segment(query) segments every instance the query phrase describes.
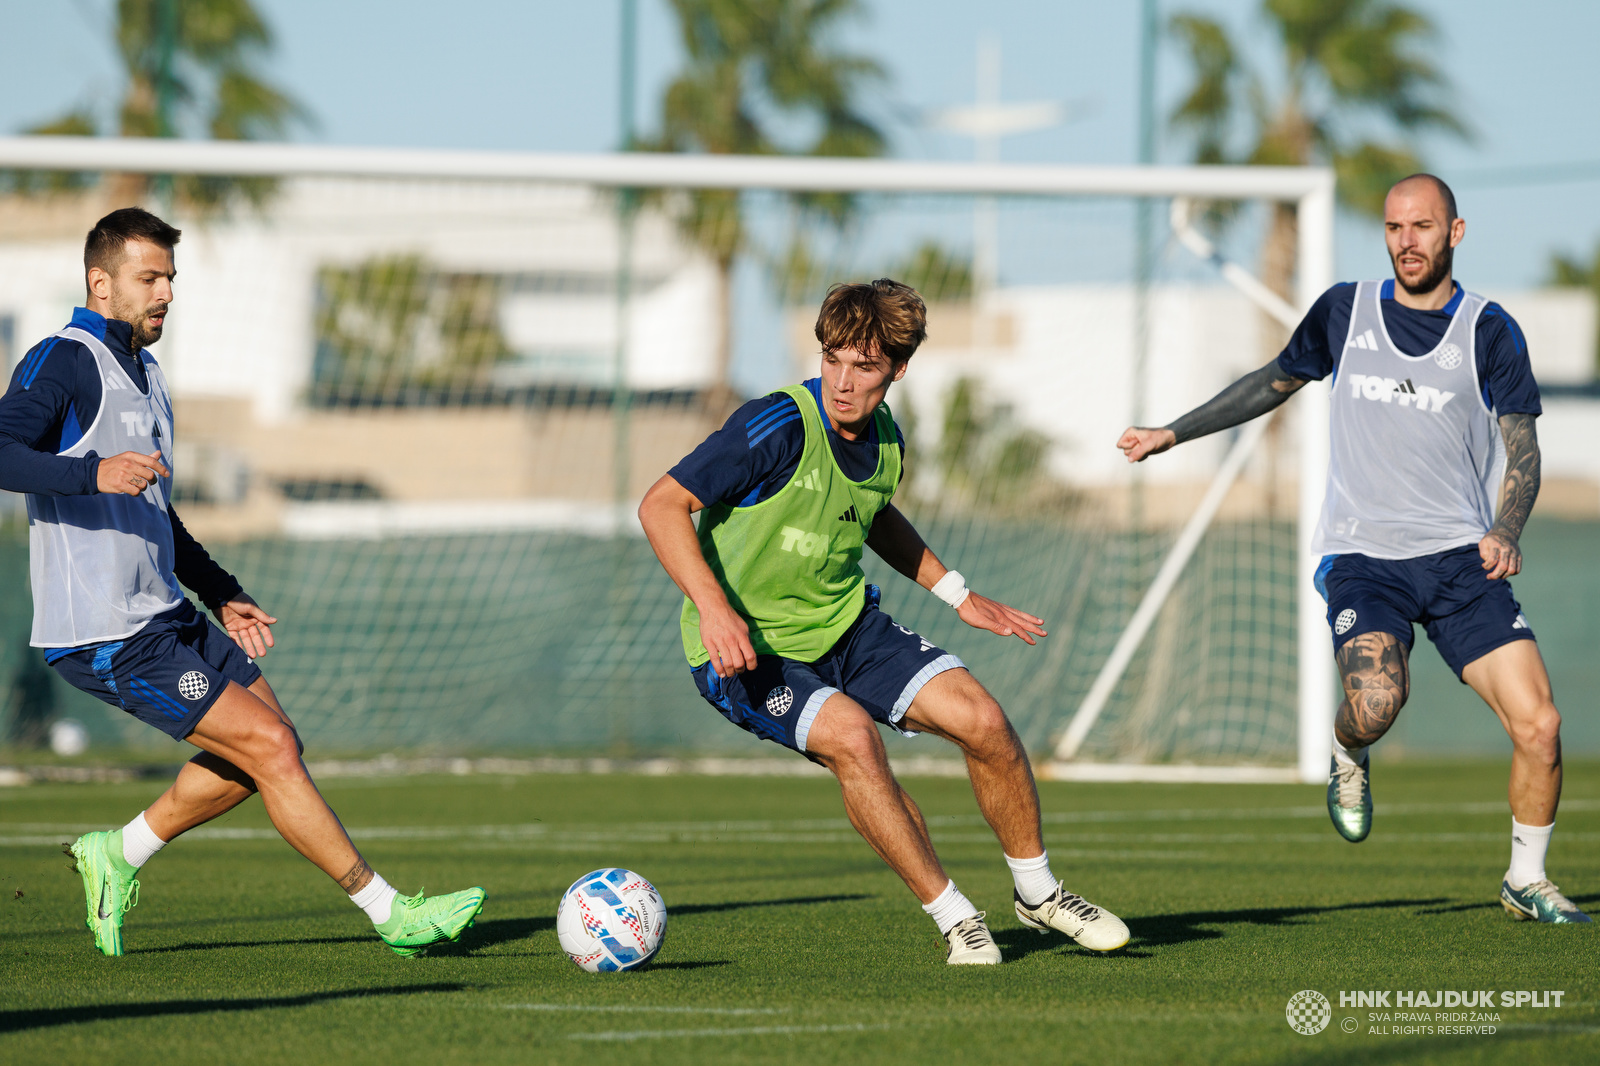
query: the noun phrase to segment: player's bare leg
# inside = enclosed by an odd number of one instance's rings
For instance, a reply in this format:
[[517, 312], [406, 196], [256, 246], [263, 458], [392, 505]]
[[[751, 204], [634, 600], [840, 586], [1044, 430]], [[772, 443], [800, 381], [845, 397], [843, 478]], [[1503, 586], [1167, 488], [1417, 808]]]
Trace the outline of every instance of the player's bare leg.
[[806, 750], [834, 773], [839, 782], [848, 817], [854, 827], [891, 869], [895, 871], [922, 903], [924, 911], [935, 921], [947, 943], [948, 964], [999, 964], [1002, 956], [980, 913], [946, 875], [932, 847], [926, 823], [917, 805], [894, 778], [877, 726], [862, 706], [840, 692], [826, 699], [807, 735]]
[[1561, 719], [1554, 702], [1547, 672], [1535, 641], [1519, 640], [1503, 645], [1465, 666], [1461, 677], [1481, 696], [1499, 718], [1513, 744], [1509, 791], [1510, 807], [1515, 818], [1526, 825], [1543, 826], [1554, 821], [1562, 785], [1562, 768], [1559, 732]]
[[1340, 647], [1335, 655], [1345, 696], [1337, 712], [1334, 729], [1334, 750], [1326, 803], [1333, 826], [1350, 843], [1363, 841], [1371, 831], [1373, 811], [1368, 748], [1385, 734], [1394, 723], [1409, 694], [1408, 648], [1396, 634], [1375, 631], [1359, 634]]
[[930, 904], [944, 891], [950, 880], [935, 855], [921, 811], [895, 780], [876, 724], [858, 703], [841, 693], [835, 693], [825, 701], [807, 735], [806, 752], [821, 761], [838, 779], [848, 817], [860, 835], [901, 878], [922, 903]]
[[962, 749], [979, 809], [1009, 856], [1036, 856], [1043, 853], [1039, 799], [1027, 754], [999, 704], [966, 669], [951, 669], [938, 674], [924, 685], [905, 715], [904, 724], [911, 728], [943, 737]]
[[1559, 801], [1563, 775], [1559, 731], [1561, 719], [1554, 702], [1548, 675], [1537, 645], [1529, 639], [1507, 643], [1466, 665], [1461, 675], [1496, 713], [1514, 744], [1508, 794], [1513, 815], [1512, 858], [1501, 888], [1502, 906], [1516, 917], [1556, 923], [1589, 922], [1589, 918], [1566, 898], [1546, 875], [1544, 866]]
[[276, 710], [244, 687], [231, 681], [188, 739], [197, 746], [243, 771], [255, 784], [275, 828], [291, 846], [353, 895], [372, 880], [373, 874], [305, 770], [297, 733]]
[[978, 806], [1002, 846], [1017, 887], [1013, 903], [1020, 922], [1039, 930], [1057, 929], [1090, 949], [1105, 951], [1123, 947], [1130, 937], [1126, 924], [1110, 912], [1068, 891], [1051, 873], [1042, 838], [1037, 788], [1025, 749], [999, 704], [967, 670], [958, 668], [942, 672], [927, 682], [906, 711], [904, 726], [944, 737], [962, 749]]
[[[184, 832], [219, 817], [256, 793], [256, 784], [249, 775], [225, 759], [204, 750], [184, 766], [173, 785], [145, 811], [147, 825], [164, 841], [170, 841]], [[294, 726], [283, 711], [266, 679], [262, 676], [249, 686], [249, 691], [270, 708], [292, 731]], [[296, 735], [298, 749], [303, 753], [303, 746]]]

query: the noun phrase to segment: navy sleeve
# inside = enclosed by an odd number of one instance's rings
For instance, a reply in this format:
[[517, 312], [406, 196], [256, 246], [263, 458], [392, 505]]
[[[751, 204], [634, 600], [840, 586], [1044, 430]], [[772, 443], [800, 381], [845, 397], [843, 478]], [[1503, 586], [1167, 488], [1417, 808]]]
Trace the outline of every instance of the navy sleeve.
[[[0, 402], [0, 489], [47, 496], [97, 494], [97, 473], [100, 457], [92, 452], [76, 459], [54, 454], [61, 449], [63, 432], [92, 418], [100, 403], [98, 374], [91, 359], [78, 358], [83, 349], [77, 342], [51, 337], [29, 351], [19, 363]], [[90, 371], [83, 381], [85, 366]]]
[[188, 532], [169, 503], [168, 511], [174, 541], [175, 557], [174, 574], [182, 584], [196, 593], [206, 607], [214, 613], [225, 603], [243, 591], [240, 583], [211, 558], [205, 550]]
[[804, 449], [805, 439], [801, 413], [794, 399], [785, 393], [776, 393], [744, 403], [723, 425], [667, 473], [706, 506], [719, 501], [736, 506], [747, 506], [766, 498], [789, 481], [798, 465]]
[[1335, 372], [1338, 357], [1342, 352], [1344, 336], [1348, 329], [1356, 287], [1354, 283], [1341, 283], [1330, 288], [1318, 298], [1294, 332], [1288, 344], [1277, 360], [1279, 368], [1290, 377], [1306, 381], [1322, 379]]
[[1499, 415], [1518, 413], [1540, 415], [1542, 410], [1538, 387], [1532, 372], [1527, 344], [1519, 324], [1496, 303], [1490, 302], [1484, 308], [1476, 327], [1476, 356], [1478, 373], [1485, 404]]

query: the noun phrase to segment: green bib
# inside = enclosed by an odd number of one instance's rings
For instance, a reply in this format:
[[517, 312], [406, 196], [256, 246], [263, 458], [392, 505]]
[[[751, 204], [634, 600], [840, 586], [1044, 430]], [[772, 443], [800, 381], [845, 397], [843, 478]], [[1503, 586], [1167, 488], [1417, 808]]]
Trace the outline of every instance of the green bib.
[[[902, 466], [891, 413], [884, 403], [873, 414], [878, 446], [878, 467], [870, 479], [860, 483], [849, 480], [836, 465], [816, 398], [805, 385], [796, 385], [780, 390], [794, 399], [801, 412], [805, 435], [804, 451], [792, 479], [771, 498], [745, 508], [718, 502], [704, 508], [697, 533], [702, 553], [732, 605], [748, 623], [750, 640], [757, 654], [776, 655], [803, 662], [813, 662], [829, 650], [861, 613], [865, 599], [865, 582], [859, 559], [874, 517], [890, 501], [898, 485]], [[691, 666], [699, 666], [710, 658], [700, 639], [698, 609], [686, 596], [680, 622], [684, 649]]]

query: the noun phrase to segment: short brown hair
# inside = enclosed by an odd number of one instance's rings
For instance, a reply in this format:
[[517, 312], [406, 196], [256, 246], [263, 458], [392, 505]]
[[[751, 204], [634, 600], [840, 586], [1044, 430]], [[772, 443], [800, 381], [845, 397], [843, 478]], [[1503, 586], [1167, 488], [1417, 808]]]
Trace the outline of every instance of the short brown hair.
[[84, 272], [96, 267], [112, 274], [124, 257], [127, 243], [132, 240], [144, 240], [170, 250], [177, 244], [182, 232], [146, 210], [136, 207], [117, 209], [100, 219], [87, 236], [84, 251]]
[[926, 306], [921, 296], [911, 286], [883, 277], [870, 283], [836, 284], [827, 293], [816, 321], [815, 334], [824, 351], [830, 353], [851, 347], [865, 354], [883, 354], [893, 363], [907, 362], [926, 337]]

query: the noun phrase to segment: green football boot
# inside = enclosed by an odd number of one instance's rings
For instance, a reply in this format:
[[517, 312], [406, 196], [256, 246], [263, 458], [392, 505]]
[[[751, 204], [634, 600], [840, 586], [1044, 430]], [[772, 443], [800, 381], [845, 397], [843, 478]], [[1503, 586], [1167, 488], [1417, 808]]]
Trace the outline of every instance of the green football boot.
[[443, 941], [455, 941], [473, 924], [484, 904], [486, 893], [480, 886], [450, 894], [426, 898], [421, 890], [415, 897], [396, 896], [389, 920], [375, 927], [383, 941], [397, 954], [408, 957], [418, 955], [429, 945]]
[[1500, 900], [1504, 908], [1519, 920], [1533, 920], [1550, 923], [1590, 923], [1591, 919], [1561, 893], [1557, 887], [1546, 878], [1532, 883], [1520, 889], [1513, 888], [1508, 881], [1503, 881], [1500, 893]]
[[93, 832], [82, 836], [72, 845], [69, 851], [82, 878], [86, 899], [86, 925], [94, 935], [95, 945], [105, 956], [123, 956], [122, 926], [125, 916], [138, 902], [139, 883], [134, 875], [137, 871], [123, 860], [121, 854], [121, 830]]
[[1361, 763], [1341, 765], [1338, 756], [1332, 758], [1327, 796], [1327, 808], [1334, 827], [1345, 840], [1358, 843], [1368, 836], [1372, 825], [1373, 805], [1370, 788], [1370, 756], [1364, 756]]

